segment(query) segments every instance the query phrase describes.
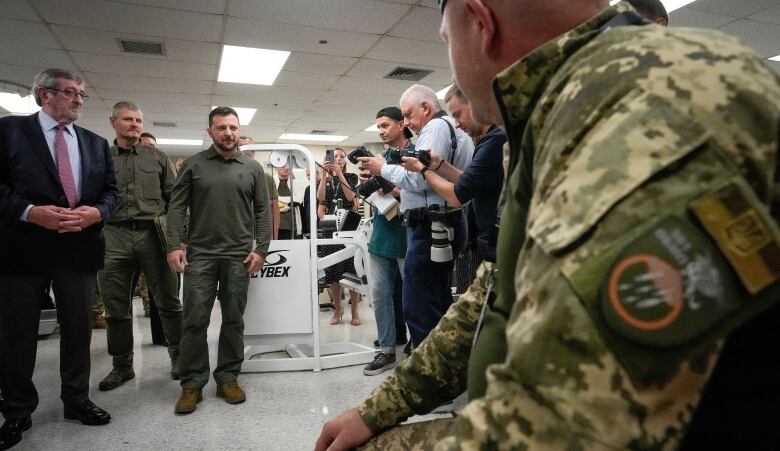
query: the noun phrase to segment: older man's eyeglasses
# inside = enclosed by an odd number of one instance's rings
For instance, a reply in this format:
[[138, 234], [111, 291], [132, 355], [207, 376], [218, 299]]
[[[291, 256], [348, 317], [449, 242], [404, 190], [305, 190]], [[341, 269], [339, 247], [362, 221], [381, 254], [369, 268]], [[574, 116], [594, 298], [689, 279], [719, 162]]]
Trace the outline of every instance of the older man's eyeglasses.
[[76, 96], [80, 96], [83, 101], [87, 101], [90, 97], [83, 91], [78, 91], [74, 89], [70, 88], [61, 89], [57, 88], [47, 88], [48, 90], [53, 91], [61, 92], [66, 98], [71, 99], [75, 98]]

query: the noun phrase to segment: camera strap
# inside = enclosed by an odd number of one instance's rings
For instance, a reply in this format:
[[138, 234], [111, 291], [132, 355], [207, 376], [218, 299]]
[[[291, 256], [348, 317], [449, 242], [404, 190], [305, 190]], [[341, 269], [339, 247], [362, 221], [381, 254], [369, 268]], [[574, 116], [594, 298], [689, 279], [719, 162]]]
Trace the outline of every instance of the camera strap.
[[454, 128], [450, 122], [440, 116], [438, 118], [444, 121], [447, 125], [450, 131], [451, 147], [450, 164], [453, 165], [454, 161], [455, 154], [457, 150], [457, 139]]

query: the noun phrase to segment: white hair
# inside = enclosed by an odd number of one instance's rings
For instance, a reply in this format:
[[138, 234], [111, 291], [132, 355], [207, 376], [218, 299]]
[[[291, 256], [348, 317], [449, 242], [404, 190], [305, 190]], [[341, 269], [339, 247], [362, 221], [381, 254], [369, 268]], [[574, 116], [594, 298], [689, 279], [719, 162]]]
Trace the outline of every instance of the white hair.
[[400, 103], [411, 103], [415, 106], [418, 106], [424, 102], [428, 103], [431, 107], [434, 113], [442, 110], [442, 108], [435, 92], [429, 87], [419, 84], [415, 84], [407, 89], [400, 97]]

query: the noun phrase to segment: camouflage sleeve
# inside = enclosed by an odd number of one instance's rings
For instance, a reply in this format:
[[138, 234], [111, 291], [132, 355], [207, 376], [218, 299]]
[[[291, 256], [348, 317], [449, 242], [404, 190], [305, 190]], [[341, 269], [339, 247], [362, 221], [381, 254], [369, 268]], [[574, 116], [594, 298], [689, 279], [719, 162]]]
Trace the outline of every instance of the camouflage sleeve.
[[[556, 158], [560, 154], [540, 155], [536, 163], [539, 176], [528, 217], [528, 237], [514, 271], [515, 304], [506, 323], [507, 357], [501, 364], [488, 367], [486, 396], [468, 403], [457, 423], [457, 434], [438, 442], [435, 450], [474, 449], [670, 449], [679, 446], [728, 334], [757, 312], [756, 307], [768, 301], [741, 290], [720, 243], [714, 241], [697, 209], [705, 199], [724, 199], [717, 208], [707, 207], [731, 220], [744, 212], [769, 224], [766, 203], [729, 158], [730, 149], [691, 116], [683, 117], [679, 108], [653, 95], [635, 97], [621, 105], [621, 110], [583, 140], [563, 166]], [[756, 134], [752, 148], [760, 150], [753, 179], [765, 180], [775, 163], [768, 150], [778, 143]], [[596, 159], [604, 177], [590, 179]], [[620, 149], [626, 160], [611, 161], [612, 149]], [[554, 179], [555, 167], [565, 167], [567, 172]], [[743, 191], [733, 190], [724, 196], [724, 187], [739, 187]], [[663, 129], [663, 134], [646, 133]]]
[[413, 414], [423, 414], [461, 394], [466, 389], [466, 371], [475, 331], [486, 295], [486, 291], [490, 270], [488, 264], [482, 264], [478, 270], [476, 279], [465, 293], [448, 310], [437, 325], [411, 356], [399, 365], [393, 374], [382, 383], [359, 408], [361, 416], [370, 429], [376, 433], [400, 423]]

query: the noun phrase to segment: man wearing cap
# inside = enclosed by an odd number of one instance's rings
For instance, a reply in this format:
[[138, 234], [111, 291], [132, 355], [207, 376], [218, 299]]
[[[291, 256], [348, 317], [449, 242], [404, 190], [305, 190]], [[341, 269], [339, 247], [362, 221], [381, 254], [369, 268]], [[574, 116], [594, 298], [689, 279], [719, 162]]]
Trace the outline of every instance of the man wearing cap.
[[[712, 31], [664, 28], [642, 19], [626, 1], [609, 8], [608, 0], [535, 0], [498, 2], [479, 0], [438, 0], [444, 12], [441, 33], [448, 45], [453, 73], [478, 121], [502, 123], [509, 138], [509, 161], [497, 250], [497, 273], [481, 275], [415, 352], [359, 407], [326, 424], [316, 449], [338, 450], [356, 446], [377, 435], [367, 449], [410, 449], [772, 449], [777, 447], [780, 395], [777, 379], [780, 311], [779, 183], [775, 173], [780, 137], [780, 80], [755, 53], [728, 36]], [[457, 418], [393, 427], [411, 415], [426, 412], [467, 388], [470, 402]]]
[[[375, 208], [372, 236], [368, 247], [373, 288], [372, 296], [378, 335], [377, 345], [378, 349], [373, 360], [362, 370], [366, 376], [375, 375], [392, 368], [396, 362], [396, 344], [406, 344], [406, 331], [401, 300], [396, 298], [395, 282], [398, 272], [403, 276], [404, 260], [406, 252], [406, 232], [396, 211], [389, 219]], [[410, 140], [412, 133], [404, 125], [403, 115], [398, 107], [385, 107], [376, 114], [376, 123], [379, 136], [383, 143], [392, 148], [415, 149]], [[391, 194], [397, 198], [402, 197], [402, 191], [396, 187]]]
[[[444, 209], [448, 203], [426, 182], [424, 173], [409, 172], [399, 165], [389, 163], [381, 156], [359, 158], [365, 169], [375, 175], [380, 175], [400, 188], [403, 192], [400, 207], [407, 230], [407, 250], [404, 266], [403, 299], [405, 319], [408, 326], [413, 347], [417, 347], [433, 328], [452, 303], [451, 285], [450, 280], [454, 262], [432, 260], [432, 222], [428, 214], [430, 207]], [[436, 94], [431, 88], [418, 84], [410, 87], [402, 95], [399, 102], [406, 126], [419, 135], [415, 147], [422, 150], [441, 149], [441, 157], [462, 170], [466, 168], [471, 160], [474, 148], [473, 143], [466, 133], [455, 127], [454, 122], [442, 109]], [[447, 244], [451, 249], [453, 255], [457, 255], [465, 243], [467, 228], [465, 216], [461, 215], [450, 224], [453, 232]]]

